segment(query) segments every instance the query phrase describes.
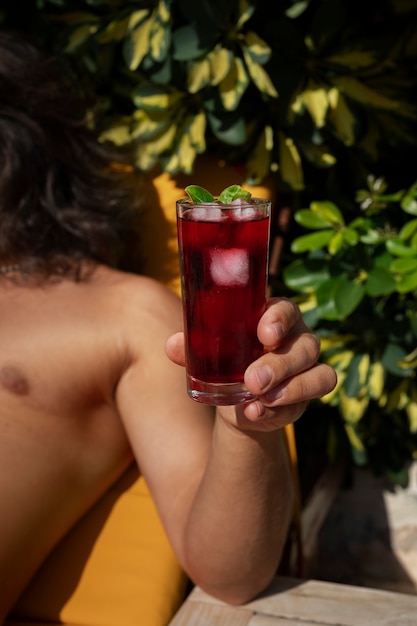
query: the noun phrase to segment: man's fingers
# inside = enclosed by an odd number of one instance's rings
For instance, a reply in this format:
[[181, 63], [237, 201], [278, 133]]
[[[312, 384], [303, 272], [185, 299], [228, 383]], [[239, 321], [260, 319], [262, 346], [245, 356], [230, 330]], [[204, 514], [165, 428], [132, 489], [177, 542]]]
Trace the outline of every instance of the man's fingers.
[[168, 357], [171, 361], [179, 365], [184, 366], [185, 364], [184, 336], [184, 332], [177, 332], [169, 337], [166, 343], [165, 349]]
[[300, 332], [307, 329], [302, 319], [301, 314], [299, 309], [292, 301], [285, 298], [273, 298], [268, 301], [267, 308], [258, 325], [258, 337], [267, 350], [272, 350], [278, 347], [281, 342], [289, 334], [294, 331], [296, 326], [300, 325]]
[[277, 385], [294, 376], [310, 368], [315, 365], [319, 357], [320, 351], [318, 338], [313, 334], [309, 332], [298, 335], [291, 335], [275, 352], [268, 352], [249, 366], [245, 373], [245, 382], [251, 392], [257, 395], [262, 395]]
[[307, 402], [301, 402], [294, 404], [273, 409], [267, 409], [260, 401], [256, 401], [244, 406], [243, 415], [238, 422], [238, 426], [246, 430], [252, 430], [268, 432], [282, 428], [290, 423], [292, 423], [299, 419], [304, 412], [308, 404]]
[[279, 406], [283, 404], [289, 405], [322, 397], [332, 391], [337, 383], [337, 379], [335, 371], [328, 365], [319, 363], [310, 369], [285, 381], [269, 390], [266, 394], [260, 396], [259, 399], [264, 405], [270, 407]]

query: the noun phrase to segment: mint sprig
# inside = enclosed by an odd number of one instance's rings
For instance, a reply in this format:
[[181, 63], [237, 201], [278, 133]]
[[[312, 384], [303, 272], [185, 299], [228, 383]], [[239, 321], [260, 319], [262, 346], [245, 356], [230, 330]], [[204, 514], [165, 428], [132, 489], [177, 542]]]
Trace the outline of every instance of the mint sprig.
[[229, 204], [233, 201], [237, 199], [241, 199], [245, 201], [249, 201], [251, 197], [251, 193], [245, 190], [239, 185], [233, 185], [224, 189], [220, 194], [218, 198], [218, 202], [224, 204]]
[[228, 204], [237, 199], [241, 199], [248, 202], [251, 198], [251, 194], [249, 191], [245, 190], [239, 185], [233, 185], [229, 186], [222, 191], [218, 197], [217, 202], [212, 194], [202, 187], [195, 185], [190, 185], [185, 188], [187, 194], [193, 203], [199, 204], [204, 203], [211, 203]]

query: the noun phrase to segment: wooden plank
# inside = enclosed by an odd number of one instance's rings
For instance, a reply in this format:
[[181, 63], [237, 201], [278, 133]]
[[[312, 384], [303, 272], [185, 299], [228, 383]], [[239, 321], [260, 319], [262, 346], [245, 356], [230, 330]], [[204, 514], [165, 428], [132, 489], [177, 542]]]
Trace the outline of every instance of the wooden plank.
[[325, 626], [321, 622], [315, 621], [296, 620], [277, 617], [273, 616], [263, 615], [255, 613], [250, 620], [248, 626]]
[[215, 624], [217, 626], [248, 626], [252, 615], [252, 611], [244, 608], [226, 605], [218, 602], [191, 602], [188, 600], [182, 606], [168, 626], [211, 626]]
[[[311, 622], [331, 626], [387, 626], [417, 626], [417, 596], [312, 580], [307, 581], [285, 578], [277, 578], [267, 591], [257, 599], [244, 606], [250, 610], [261, 615], [302, 622]], [[189, 598], [190, 605], [194, 602], [220, 603], [197, 588]]]

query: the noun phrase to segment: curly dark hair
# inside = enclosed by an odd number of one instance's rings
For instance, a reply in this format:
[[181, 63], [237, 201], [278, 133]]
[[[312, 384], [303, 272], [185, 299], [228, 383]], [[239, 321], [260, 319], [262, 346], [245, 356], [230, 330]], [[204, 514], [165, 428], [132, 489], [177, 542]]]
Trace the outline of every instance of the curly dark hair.
[[50, 59], [30, 43], [17, 35], [0, 30], [0, 263], [18, 264], [25, 273], [37, 273], [44, 276], [78, 274], [83, 260], [89, 260], [115, 266], [126, 235], [137, 217], [137, 200], [139, 196], [136, 176], [125, 156], [100, 143], [86, 122], [86, 105], [69, 80], [69, 72], [64, 70], [58, 58]]

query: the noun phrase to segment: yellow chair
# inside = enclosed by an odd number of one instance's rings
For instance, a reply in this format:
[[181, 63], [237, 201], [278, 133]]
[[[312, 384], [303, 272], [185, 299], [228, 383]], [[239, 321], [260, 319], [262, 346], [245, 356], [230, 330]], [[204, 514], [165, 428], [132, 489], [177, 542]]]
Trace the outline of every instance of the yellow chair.
[[164, 626], [183, 601], [187, 581], [169, 544], [144, 480], [139, 476], [136, 468], [132, 467], [79, 522], [61, 542], [48, 558], [19, 600], [6, 624], [16, 626], [63, 624], [70, 626]]
[[[143, 478], [133, 466], [78, 523], [59, 544], [42, 566], [16, 604], [4, 626], [51, 626], [62, 624], [69, 626], [165, 626], [178, 608], [184, 598], [187, 582], [168, 541]], [[174, 179], [165, 174], [156, 175], [147, 191], [147, 209], [143, 218], [143, 240], [140, 244], [146, 273], [165, 283], [179, 293], [179, 285], [175, 217], [175, 200], [183, 196], [185, 185], [196, 182], [217, 194], [228, 185], [242, 182], [238, 172], [207, 157], [198, 161], [193, 177], [182, 175]], [[286, 429], [287, 446], [293, 462], [294, 481], [297, 482], [296, 455], [293, 428]], [[270, 196], [274, 187], [251, 188], [253, 195]]]

